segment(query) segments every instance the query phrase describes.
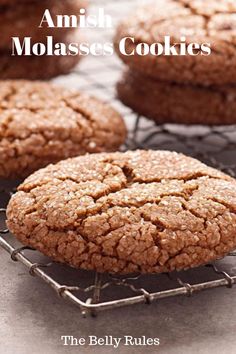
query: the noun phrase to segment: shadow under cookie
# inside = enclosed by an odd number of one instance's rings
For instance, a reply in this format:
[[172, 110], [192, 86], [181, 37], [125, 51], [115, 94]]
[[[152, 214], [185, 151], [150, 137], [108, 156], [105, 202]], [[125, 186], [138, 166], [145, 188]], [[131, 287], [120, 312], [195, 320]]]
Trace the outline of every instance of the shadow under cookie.
[[191, 124], [214, 125], [230, 125], [236, 123], [236, 86], [205, 87], [190, 85], [183, 85], [175, 83], [170, 83], [150, 78], [139, 73], [130, 70], [125, 72], [117, 87], [118, 96], [122, 102], [140, 114], [145, 116], [153, 120], [159, 124], [168, 123]]

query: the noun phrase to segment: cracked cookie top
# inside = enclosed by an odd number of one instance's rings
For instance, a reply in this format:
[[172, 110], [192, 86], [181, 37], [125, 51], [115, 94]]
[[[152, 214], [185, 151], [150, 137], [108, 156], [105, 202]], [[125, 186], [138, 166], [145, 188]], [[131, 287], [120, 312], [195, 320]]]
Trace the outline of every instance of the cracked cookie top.
[[[189, 82], [207, 85], [236, 83], [236, 2], [231, 0], [157, 0], [136, 10], [131, 16], [122, 22], [118, 28], [115, 40], [116, 48], [118, 53], [127, 64], [150, 75], [164, 80], [180, 82]], [[157, 42], [163, 43], [165, 36], [170, 36], [172, 44], [179, 43], [182, 36], [186, 37], [186, 43], [210, 43], [212, 52], [210, 56], [184, 56], [180, 57], [172, 56], [163, 56], [155, 57], [150, 55], [142, 57], [137, 55], [128, 57], [121, 54], [118, 48], [118, 44], [122, 37], [133, 37], [136, 43], [127, 42], [127, 48], [128, 52], [132, 51], [138, 43], [145, 42], [149, 44]]]
[[102, 272], [121, 273], [141, 272], [145, 273], [164, 272], [189, 268], [203, 264], [223, 256], [236, 247], [236, 184], [234, 179], [189, 157], [174, 152], [160, 151], [136, 151], [123, 153], [95, 154], [66, 160], [38, 171], [29, 177], [19, 186], [18, 191], [12, 198], [7, 209], [8, 227], [23, 244], [31, 246], [58, 261], [63, 262], [75, 267]]
[[87, 153], [117, 150], [124, 141], [126, 136], [126, 128], [120, 115], [107, 104], [93, 97], [88, 96], [77, 91], [69, 90], [48, 83], [24, 81], [2, 81], [0, 85], [0, 177], [12, 177], [28, 175], [35, 170], [48, 164], [65, 158]]

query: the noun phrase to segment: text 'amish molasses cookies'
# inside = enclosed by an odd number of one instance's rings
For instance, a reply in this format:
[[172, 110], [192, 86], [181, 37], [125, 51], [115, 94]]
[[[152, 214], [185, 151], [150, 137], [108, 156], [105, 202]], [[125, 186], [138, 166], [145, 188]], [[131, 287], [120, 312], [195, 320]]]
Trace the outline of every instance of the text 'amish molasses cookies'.
[[149, 118], [160, 124], [170, 123], [187, 124], [227, 125], [236, 124], [236, 85], [226, 85], [206, 87], [195, 85], [164, 82], [160, 80], [151, 78], [131, 70], [127, 70], [117, 85], [118, 96], [122, 102], [140, 114]]
[[[132, 13], [129, 18], [123, 21], [118, 28], [114, 41], [117, 53], [129, 67], [159, 80], [175, 82], [208, 85], [235, 84], [236, 78], [236, 2], [232, 0], [158, 0], [141, 7]], [[170, 40], [171, 45], [168, 51], [157, 56], [146, 49], [152, 45], [154, 49], [167, 44], [166, 39]], [[183, 46], [191, 47], [184, 55], [179, 55]], [[124, 52], [120, 50], [120, 44], [125, 38]], [[137, 47], [143, 48], [143, 53], [137, 54]], [[203, 46], [211, 49], [211, 53], [205, 50], [200, 50]]]
[[163, 151], [135, 151], [137, 152], [93, 154], [66, 160], [38, 171], [32, 175], [18, 188], [18, 192], [11, 199], [7, 209], [7, 224], [11, 232], [25, 245], [31, 246], [57, 261], [65, 263], [77, 268], [122, 274], [135, 272], [148, 273], [168, 272], [198, 266], [222, 257], [236, 247], [236, 180], [191, 158], [178, 153]]
[[117, 150], [124, 141], [126, 136], [126, 128], [120, 115], [108, 105], [93, 97], [88, 96], [79, 92], [58, 87], [49, 83], [20, 81], [1, 81], [0, 86], [0, 178], [13, 178], [26, 176], [39, 168], [43, 167], [50, 163], [58, 161], [62, 159], [87, 153]]

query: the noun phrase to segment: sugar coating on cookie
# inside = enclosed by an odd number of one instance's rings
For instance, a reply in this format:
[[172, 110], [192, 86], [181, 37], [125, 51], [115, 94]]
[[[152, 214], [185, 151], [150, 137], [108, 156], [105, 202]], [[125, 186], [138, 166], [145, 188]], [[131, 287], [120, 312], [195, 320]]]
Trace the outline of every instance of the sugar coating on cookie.
[[[236, 2], [232, 0], [157, 0], [139, 8], [119, 25], [114, 41], [118, 55], [122, 58], [124, 62], [134, 69], [145, 73], [161, 80], [196, 83], [204, 85], [236, 83]], [[135, 39], [134, 43], [127, 41], [126, 47], [127, 53], [132, 53], [138, 43], [144, 42], [150, 44], [157, 42], [162, 43], [165, 36], [171, 36], [171, 44], [180, 43], [182, 37], [186, 37], [186, 44], [195, 43], [201, 44], [208, 43], [211, 45], [211, 54], [207, 56], [200, 55], [196, 56], [154, 56], [150, 55], [144, 56], [134, 55], [128, 56], [122, 55], [119, 49], [119, 43], [122, 38], [130, 37]]]
[[10, 177], [14, 178], [27, 176], [34, 171], [50, 163], [59, 161], [66, 158], [87, 153], [109, 151], [116, 151], [124, 141], [126, 136], [126, 129], [122, 117], [112, 108], [107, 104], [93, 97], [88, 96], [75, 90], [69, 90], [62, 87], [55, 86], [49, 83], [24, 81], [1, 81], [0, 86], [0, 178]]
[[29, 177], [19, 186], [18, 191], [11, 199], [7, 209], [7, 224], [12, 233], [25, 245], [29, 245], [55, 260], [79, 268], [104, 272], [125, 274], [137, 272], [144, 273], [159, 273], [196, 267], [224, 256], [236, 247], [236, 183], [234, 179], [189, 157], [174, 152], [160, 151], [134, 151], [136, 152], [94, 154], [66, 160], [38, 171]]

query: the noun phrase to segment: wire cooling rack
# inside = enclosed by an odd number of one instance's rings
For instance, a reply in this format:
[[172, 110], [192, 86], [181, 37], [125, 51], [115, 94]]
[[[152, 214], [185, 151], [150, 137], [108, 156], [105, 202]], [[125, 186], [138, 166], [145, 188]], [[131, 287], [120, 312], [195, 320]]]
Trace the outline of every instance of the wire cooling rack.
[[[52, 262], [35, 251], [28, 247], [22, 247], [9, 232], [5, 225], [5, 209], [8, 201], [14, 190], [15, 186], [3, 181], [0, 188], [0, 246], [10, 254], [12, 260], [25, 265], [31, 275], [39, 277], [56, 291], [58, 295], [78, 306], [84, 316], [88, 314], [94, 315], [98, 312], [103, 310], [141, 303], [150, 304], [155, 300], [182, 295], [190, 296], [199, 291], [221, 287], [231, 288], [236, 282], [236, 253], [231, 253], [219, 262], [183, 272], [157, 275], [135, 275], [131, 277], [115, 277], [108, 274], [103, 275], [97, 273], [78, 270]], [[224, 127], [219, 127], [172, 125], [157, 125], [122, 105], [116, 97], [115, 85], [121, 74], [122, 65], [116, 56], [97, 58], [86, 58], [80, 64], [70, 75], [57, 78], [54, 82], [69, 87], [73, 87], [102, 98], [108, 101], [123, 114], [129, 131], [129, 135], [123, 150], [140, 148], [163, 149], [179, 151], [197, 158], [235, 177], [236, 173], [236, 126]], [[92, 7], [91, 12], [95, 11], [97, 6], [104, 6], [107, 12], [113, 16], [115, 26], [121, 17], [127, 14], [128, 9], [136, 5], [137, 1], [132, 0], [104, 1], [93, 1], [96, 5]], [[106, 31], [90, 32], [92, 42], [110, 41], [114, 30]]]

